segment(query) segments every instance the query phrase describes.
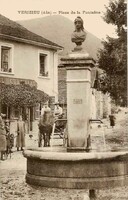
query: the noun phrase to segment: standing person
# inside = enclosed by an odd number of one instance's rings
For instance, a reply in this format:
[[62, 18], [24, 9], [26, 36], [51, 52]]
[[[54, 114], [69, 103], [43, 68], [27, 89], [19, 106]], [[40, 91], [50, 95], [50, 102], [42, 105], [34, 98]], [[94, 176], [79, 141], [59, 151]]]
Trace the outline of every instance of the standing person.
[[25, 123], [22, 119], [22, 117], [20, 114], [19, 119], [17, 123], [17, 137], [16, 144], [17, 150], [18, 152], [20, 147], [22, 151], [25, 146]]
[[110, 116], [109, 114], [110, 126], [112, 126], [112, 129], [115, 125], [115, 122], [116, 118], [114, 114], [111, 114]]
[[54, 113], [55, 127], [55, 133], [57, 131], [61, 132], [62, 131], [63, 123], [60, 119], [62, 119], [63, 115], [63, 109], [60, 107], [59, 102], [56, 102], [55, 104]]
[[14, 147], [14, 134], [10, 134], [10, 124], [9, 120], [6, 120], [5, 123], [6, 136], [7, 146], [6, 153], [8, 157], [9, 153], [11, 156], [12, 150], [13, 145]]
[[55, 119], [62, 118], [63, 110], [60, 106], [58, 101], [57, 103], [56, 101], [55, 105], [54, 114]]
[[45, 102], [43, 108], [41, 110], [41, 116], [43, 116], [45, 111], [48, 112], [46, 111], [50, 112], [51, 110], [52, 109], [48, 106], [48, 102]]
[[6, 132], [4, 123], [3, 118], [4, 117], [7, 115], [1, 113], [0, 116], [0, 148], [1, 156], [1, 160], [4, 160], [4, 157], [7, 145], [6, 138]]
[[10, 129], [8, 120], [5, 121], [5, 127], [6, 135], [7, 149], [6, 151], [8, 154], [9, 150], [10, 142], [9, 137], [10, 133]]

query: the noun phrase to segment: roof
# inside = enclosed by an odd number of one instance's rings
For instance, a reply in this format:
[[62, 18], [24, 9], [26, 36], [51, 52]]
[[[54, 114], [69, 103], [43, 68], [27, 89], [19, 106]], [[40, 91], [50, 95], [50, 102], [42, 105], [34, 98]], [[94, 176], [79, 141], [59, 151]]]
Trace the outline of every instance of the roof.
[[0, 14], [0, 37], [8, 39], [12, 39], [13, 40], [22, 42], [31, 44], [35, 45], [34, 44], [38, 46], [42, 46], [42, 45], [48, 48], [55, 49], [63, 49], [63, 47], [58, 45], [59, 44], [54, 43], [49, 40], [45, 39], [45, 38], [34, 33], [25, 28], [19, 24], [7, 18]]

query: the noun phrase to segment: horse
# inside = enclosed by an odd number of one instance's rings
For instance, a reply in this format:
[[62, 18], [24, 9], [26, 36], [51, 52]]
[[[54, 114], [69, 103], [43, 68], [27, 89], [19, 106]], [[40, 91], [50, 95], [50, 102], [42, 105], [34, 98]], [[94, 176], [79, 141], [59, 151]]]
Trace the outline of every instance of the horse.
[[39, 139], [38, 146], [41, 147], [42, 145], [42, 138], [44, 141], [44, 147], [50, 146], [50, 141], [52, 130], [53, 124], [54, 122], [54, 118], [52, 114], [51, 115], [51, 111], [45, 111], [43, 115], [40, 117], [39, 124]]

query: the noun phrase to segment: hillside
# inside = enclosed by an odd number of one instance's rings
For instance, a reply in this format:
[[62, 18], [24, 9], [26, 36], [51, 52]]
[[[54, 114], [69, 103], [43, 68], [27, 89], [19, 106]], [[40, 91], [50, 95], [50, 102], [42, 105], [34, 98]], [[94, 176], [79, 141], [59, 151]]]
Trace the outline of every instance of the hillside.
[[[43, 37], [64, 47], [64, 51], [60, 53], [62, 54], [60, 55], [65, 55], [72, 51], [76, 45], [71, 42], [71, 34], [74, 30], [74, 26], [73, 22], [69, 19], [63, 16], [59, 15], [54, 15], [52, 16], [48, 16], [41, 18], [33, 19], [29, 20], [19, 21], [18, 22], [29, 30]], [[87, 32], [87, 36], [86, 40], [83, 44], [83, 46], [94, 59], [96, 59], [97, 51], [100, 48], [102, 48], [101, 40], [92, 34], [85, 30]]]
[[28, 42], [30, 43], [34, 41], [38, 43], [41, 43], [47, 45], [51, 45], [52, 47], [61, 49], [63, 48], [54, 43], [46, 39], [41, 36], [34, 33], [22, 26], [18, 23], [15, 22], [0, 14], [0, 34], [3, 39], [3, 35], [6, 36], [12, 37], [14, 38], [10, 38], [13, 39], [15, 38], [16, 41], [20, 41], [18, 40], [23, 39], [30, 41]]

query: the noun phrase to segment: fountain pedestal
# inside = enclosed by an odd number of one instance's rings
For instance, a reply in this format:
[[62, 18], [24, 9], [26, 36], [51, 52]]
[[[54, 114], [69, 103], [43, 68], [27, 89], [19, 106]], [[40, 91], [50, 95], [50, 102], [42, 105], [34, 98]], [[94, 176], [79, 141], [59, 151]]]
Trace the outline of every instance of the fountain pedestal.
[[88, 145], [89, 129], [90, 109], [91, 105], [90, 106], [91, 92], [91, 70], [94, 66], [95, 65], [95, 61], [90, 57], [88, 53], [84, 52], [75, 52], [70, 54], [66, 57], [61, 59], [62, 63], [63, 66], [66, 67], [67, 73], [67, 108], [68, 130], [68, 138], [67, 151], [81, 151], [86, 150], [88, 149]]

